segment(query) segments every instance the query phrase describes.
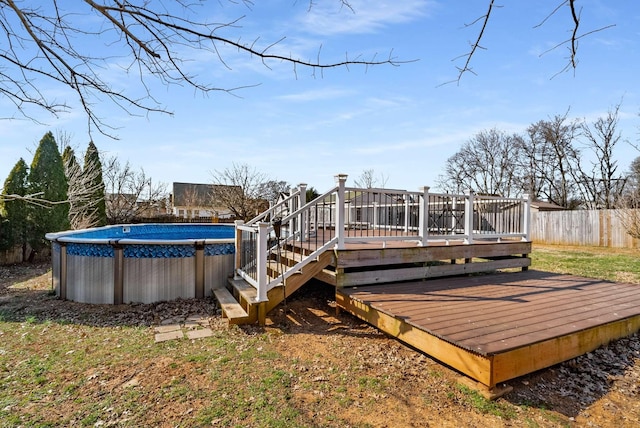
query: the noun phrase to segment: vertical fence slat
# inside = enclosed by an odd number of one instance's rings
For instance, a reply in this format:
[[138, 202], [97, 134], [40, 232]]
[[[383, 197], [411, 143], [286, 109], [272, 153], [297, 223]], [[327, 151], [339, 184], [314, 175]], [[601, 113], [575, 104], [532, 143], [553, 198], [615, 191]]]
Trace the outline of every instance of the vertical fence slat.
[[632, 237], [626, 232], [617, 210], [563, 210], [561, 211], [532, 211], [531, 216], [530, 229], [531, 239], [534, 243], [556, 245], [595, 246], [600, 246], [618, 248], [640, 248], [640, 241]]

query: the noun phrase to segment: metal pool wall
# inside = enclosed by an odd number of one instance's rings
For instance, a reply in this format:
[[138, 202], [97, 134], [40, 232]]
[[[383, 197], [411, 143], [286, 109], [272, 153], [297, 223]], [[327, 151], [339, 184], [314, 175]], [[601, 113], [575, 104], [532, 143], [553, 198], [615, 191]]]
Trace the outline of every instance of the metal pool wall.
[[52, 281], [57, 295], [61, 298], [85, 303], [102, 304], [149, 303], [186, 298], [203, 298], [210, 294], [211, 290], [226, 282], [229, 276], [233, 275], [235, 247], [234, 239], [197, 240], [188, 242], [152, 241], [141, 243], [129, 243], [121, 239], [106, 243], [84, 242], [68, 242], [58, 239], [52, 241]]

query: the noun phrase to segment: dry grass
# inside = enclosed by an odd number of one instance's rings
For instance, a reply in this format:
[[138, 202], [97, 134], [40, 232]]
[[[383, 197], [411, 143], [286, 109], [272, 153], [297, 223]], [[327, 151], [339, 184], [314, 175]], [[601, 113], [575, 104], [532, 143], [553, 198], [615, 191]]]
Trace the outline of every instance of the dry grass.
[[[512, 381], [514, 392], [492, 403], [456, 383], [459, 374], [403, 345], [346, 314], [335, 315], [332, 290], [313, 283], [303, 288], [287, 304], [272, 313], [268, 327], [228, 327], [208, 302], [185, 301], [168, 304], [113, 307], [59, 301], [50, 292], [50, 274], [42, 270], [16, 272], [0, 271], [0, 426], [143, 426], [190, 427], [194, 426], [239, 427], [339, 427], [518, 426], [541, 427], [573, 426], [630, 427], [640, 424], [640, 404], [637, 385], [640, 381], [640, 347], [637, 337], [608, 350]], [[209, 314], [214, 336], [199, 340], [182, 340], [154, 343], [153, 326], [162, 320], [204, 311]], [[533, 255], [535, 269], [565, 257], [567, 270], [604, 257], [601, 267], [612, 266], [610, 255], [584, 249], [536, 248]], [[633, 253], [613, 255], [627, 264]], [[622, 268], [624, 274], [637, 281], [636, 273]]]

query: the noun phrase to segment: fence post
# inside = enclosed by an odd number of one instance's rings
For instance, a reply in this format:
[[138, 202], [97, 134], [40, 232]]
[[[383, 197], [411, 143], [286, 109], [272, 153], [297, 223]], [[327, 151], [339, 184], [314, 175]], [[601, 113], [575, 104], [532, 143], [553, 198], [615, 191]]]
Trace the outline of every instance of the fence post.
[[244, 224], [244, 220], [234, 220], [235, 228], [235, 247], [234, 270], [234, 279], [240, 279], [239, 272], [241, 268], [242, 250], [243, 252], [242, 245], [242, 231], [237, 227]]
[[470, 188], [465, 195], [465, 234], [467, 235], [466, 244], [473, 244], [473, 240], [474, 210], [474, 197], [473, 193]]
[[523, 197], [524, 202], [523, 225], [523, 229], [524, 235], [522, 239], [524, 241], [530, 241], [531, 217], [531, 198], [529, 194], [524, 194]]
[[422, 192], [419, 198], [419, 230], [418, 232], [421, 237], [421, 245], [425, 247], [428, 243], [428, 239], [429, 231], [428, 233], [429, 221], [429, 186], [424, 186], [419, 189]]
[[268, 245], [269, 223], [265, 222], [258, 222], [258, 229], [257, 252], [257, 272], [256, 270], [258, 284], [256, 302], [264, 302], [268, 301], [267, 296], [267, 267]]
[[[301, 212], [299, 215], [300, 216], [299, 223], [300, 241], [302, 242], [306, 241], [307, 235], [308, 235], [307, 230], [307, 225], [304, 217], [304, 213]], [[299, 209], [306, 204], [306, 193], [307, 183], [300, 183], [298, 186], [299, 191], [298, 200], [298, 205], [297, 209]]]
[[337, 183], [336, 208], [336, 224], [335, 229], [336, 237], [338, 238], [337, 249], [340, 250], [344, 249], [345, 235], [344, 237], [345, 215], [345, 183], [348, 176], [347, 174], [339, 174], [335, 176]]

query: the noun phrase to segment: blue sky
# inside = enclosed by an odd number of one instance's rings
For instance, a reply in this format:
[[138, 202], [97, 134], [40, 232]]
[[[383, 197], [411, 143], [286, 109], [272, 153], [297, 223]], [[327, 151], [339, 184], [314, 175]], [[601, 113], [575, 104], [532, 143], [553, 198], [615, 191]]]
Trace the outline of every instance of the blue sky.
[[[211, 183], [211, 171], [227, 169], [234, 162], [250, 165], [272, 178], [295, 184], [305, 182], [322, 192], [333, 186], [335, 173], [348, 173], [352, 181], [368, 168], [387, 178], [386, 187], [415, 190], [424, 185], [434, 186], [447, 158], [477, 132], [494, 127], [510, 132], [523, 132], [530, 123], [569, 111], [569, 117], [594, 120], [622, 100], [620, 128], [623, 138], [637, 144], [640, 140], [640, 96], [637, 83], [639, 74], [640, 8], [637, 2], [584, 0], [577, 3], [581, 10], [581, 33], [612, 24], [616, 26], [580, 39], [577, 70], [556, 75], [567, 63], [567, 50], [565, 46], [539, 55], [570, 37], [571, 20], [567, 6], [536, 28], [561, 1], [506, 1], [494, 11], [480, 49], [471, 62], [476, 75], [467, 73], [458, 84], [442, 84], [458, 77], [454, 58], [467, 52], [480, 26], [464, 27], [485, 13], [489, 0], [447, 2], [422, 0], [351, 1], [354, 12], [339, 8], [340, 1], [319, 0], [309, 12], [307, 1], [257, 1], [251, 10], [242, 5], [210, 1], [201, 12], [220, 22], [246, 15], [239, 28], [228, 32], [247, 41], [260, 37], [260, 43], [287, 38], [273, 49], [280, 53], [314, 59], [320, 48], [323, 61], [341, 61], [345, 56], [386, 57], [391, 50], [398, 60], [418, 60], [399, 66], [356, 67], [332, 69], [320, 73], [279, 63], [269, 63], [270, 69], [231, 50], [223, 50], [228, 69], [211, 55], [198, 54], [188, 66], [201, 80], [226, 88], [244, 85], [259, 85], [230, 94], [215, 93], [204, 96], [186, 87], [152, 86], [153, 95], [175, 115], [128, 116], [108, 103], [98, 105], [101, 116], [116, 129], [117, 141], [94, 132], [92, 139], [105, 156], [115, 155], [146, 171], [155, 181]], [[85, 150], [88, 140], [86, 119], [79, 108], [58, 118], [40, 114], [41, 125], [23, 120], [0, 120], [0, 180], [4, 180], [20, 156], [30, 163], [37, 143], [46, 131], [68, 133], [78, 151]], [[629, 145], [621, 142], [616, 153], [622, 171], [640, 153]], [[116, 75], [108, 76], [115, 85], [136, 93], [139, 89], [136, 78]], [[0, 98], [0, 117], [14, 116], [13, 105]], [[73, 96], [59, 88], [51, 87], [60, 97]]]

